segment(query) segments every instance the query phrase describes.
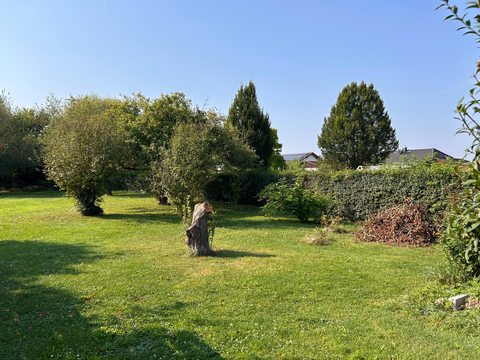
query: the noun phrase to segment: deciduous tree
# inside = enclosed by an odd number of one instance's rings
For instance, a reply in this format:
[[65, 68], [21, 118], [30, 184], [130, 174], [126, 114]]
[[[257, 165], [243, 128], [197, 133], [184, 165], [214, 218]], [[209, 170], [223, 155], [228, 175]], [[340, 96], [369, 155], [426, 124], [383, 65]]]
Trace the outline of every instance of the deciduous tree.
[[206, 184], [212, 180], [218, 171], [223, 171], [233, 173], [252, 166], [257, 157], [254, 152], [241, 138], [237, 129], [228, 124], [221, 125], [221, 116], [214, 111], [203, 113], [203, 120], [199, 122], [180, 123], [176, 125], [169, 146], [164, 148], [159, 160], [155, 163], [155, 186], [165, 191], [170, 203], [174, 206], [184, 220], [188, 219], [195, 198], [202, 198]]
[[117, 169], [124, 158], [125, 139], [115, 118], [107, 115], [106, 110], [110, 108], [114, 100], [103, 98], [96, 95], [87, 95], [69, 98], [62, 110], [54, 119], [46, 132], [43, 152], [47, 177], [55, 182], [57, 186], [66, 191], [68, 196], [74, 199], [75, 204], [82, 215], [92, 216], [104, 214], [99, 205], [102, 196], [105, 192], [109, 176]]
[[41, 172], [38, 171], [42, 164], [41, 159], [39, 155], [40, 141], [44, 128], [48, 125], [50, 116], [45, 109], [39, 107], [33, 108], [14, 108], [7, 94], [3, 92], [0, 95], [0, 144], [4, 148], [0, 155], [0, 183], [7, 187], [14, 186], [22, 186], [27, 185], [41, 177]]
[[160, 98], [152, 99], [140, 93], [134, 94], [129, 97], [125, 96], [122, 100], [114, 103], [108, 111], [109, 114], [123, 124], [128, 141], [134, 148], [138, 157], [135, 165], [137, 168], [148, 169], [151, 161], [155, 160], [158, 155], [158, 148], [167, 146], [172, 136], [175, 126], [179, 123], [191, 122], [194, 118], [195, 110], [192, 105], [191, 100], [187, 99], [183, 93], [176, 92], [169, 94], [161, 94]]

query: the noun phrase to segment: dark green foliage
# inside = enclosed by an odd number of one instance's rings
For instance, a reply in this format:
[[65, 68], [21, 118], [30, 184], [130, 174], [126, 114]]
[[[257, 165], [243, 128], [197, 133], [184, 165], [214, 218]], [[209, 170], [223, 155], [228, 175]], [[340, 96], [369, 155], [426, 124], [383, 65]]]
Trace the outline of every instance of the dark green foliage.
[[318, 146], [321, 150], [325, 162], [334, 166], [355, 169], [361, 165], [374, 165], [383, 162], [390, 153], [398, 148], [398, 142], [388, 114], [385, 110], [383, 102], [378, 92], [371, 83], [368, 87], [362, 80], [360, 85], [354, 82], [344, 87], [337, 99], [336, 104], [332, 106], [329, 116], [324, 119], [321, 133], [318, 137]]
[[251, 80], [247, 86], [241, 86], [229, 110], [227, 122], [231, 124], [238, 129], [247, 142], [254, 150], [262, 163], [263, 167], [268, 168], [271, 163], [271, 158], [274, 152], [274, 147], [278, 142], [278, 138], [271, 128], [268, 113], [265, 113], [258, 103], [255, 86]]
[[281, 156], [281, 152], [283, 145], [279, 143], [278, 134], [278, 133], [277, 129], [272, 128], [272, 135], [275, 140], [274, 145], [274, 150], [271, 159], [271, 168], [274, 170], [282, 170], [286, 168], [286, 162], [282, 155]]
[[315, 191], [303, 188], [304, 177], [299, 176], [296, 180], [294, 184], [289, 184], [283, 179], [276, 183], [268, 185], [259, 195], [266, 203], [262, 208], [262, 212], [267, 216], [288, 215], [296, 216], [302, 222], [307, 222], [311, 219], [317, 222], [325, 215], [332, 206], [334, 201], [330, 194], [321, 195]]
[[250, 170], [240, 174], [221, 173], [217, 174], [213, 180], [207, 184], [205, 191], [206, 199], [213, 201], [235, 202], [241, 204], [260, 205], [258, 201], [258, 195], [264, 188], [270, 184], [277, 182], [282, 178], [286, 178], [289, 183], [293, 182], [293, 174], [280, 174], [276, 172], [269, 172], [254, 170]]
[[465, 171], [458, 170], [462, 177], [462, 190], [454, 197], [450, 203], [446, 229], [441, 240], [443, 246], [449, 260], [450, 261], [460, 267], [461, 270], [472, 276], [476, 276], [480, 275], [480, 248], [479, 244], [480, 238], [480, 159], [477, 158]]
[[109, 178], [108, 187], [113, 190], [120, 190], [138, 192], [150, 192], [150, 183], [148, 180], [148, 176], [149, 174], [144, 171], [134, 170], [122, 170], [114, 172]]
[[39, 108], [32, 109], [22, 108], [24, 109], [12, 108], [9, 97], [4, 93], [0, 93], [0, 145], [2, 149], [0, 152], [0, 187], [23, 187], [29, 185], [36, 185], [39, 180], [44, 180], [44, 177], [39, 169], [43, 166], [39, 155], [40, 141], [44, 128], [48, 125], [50, 118], [49, 114], [43, 109]]
[[102, 209], [99, 205], [101, 202], [101, 198], [96, 190], [95, 192], [94, 186], [89, 186], [83, 191], [78, 194], [76, 201], [77, 208], [82, 215], [87, 216], [98, 216], [104, 213]]
[[[468, 277], [480, 277], [480, 251], [479, 247], [480, 237], [480, 122], [474, 118], [480, 111], [480, 100], [476, 97], [480, 89], [480, 83], [478, 77], [480, 70], [480, 62], [478, 62], [476, 71], [474, 75], [475, 82], [474, 86], [470, 91], [470, 101], [464, 103], [463, 99], [458, 103], [456, 111], [457, 115], [456, 119], [461, 120], [461, 128], [456, 132], [469, 134], [473, 139], [472, 145], [466, 151], [474, 155], [474, 159], [465, 170], [458, 168], [456, 170], [461, 180], [461, 189], [451, 201], [446, 221], [446, 229], [441, 240], [449, 262]], [[467, 9], [472, 9], [476, 14], [473, 21], [466, 19], [466, 15], [458, 15], [458, 7], [449, 5], [447, 0], [443, 0], [443, 4], [437, 8], [444, 7], [452, 13], [444, 19], [458, 20], [462, 26], [457, 30], [462, 30], [466, 34], [473, 34], [478, 42], [480, 38], [480, 32], [477, 28], [480, 24], [480, 2], [473, 1], [467, 2]]]
[[382, 170], [358, 171], [347, 170], [335, 173], [320, 170], [310, 175], [311, 182], [309, 186], [318, 188], [321, 193], [333, 193], [336, 200], [334, 215], [353, 221], [365, 220], [372, 213], [382, 212], [391, 207], [403, 202], [405, 198], [411, 198], [415, 204], [424, 203], [428, 210], [436, 214], [442, 213], [446, 208], [448, 194], [458, 189], [458, 185], [453, 184], [457, 178], [454, 172], [454, 165], [450, 164], [444, 165], [437, 163], [432, 164], [424, 163], [420, 163], [403, 168], [386, 168]]

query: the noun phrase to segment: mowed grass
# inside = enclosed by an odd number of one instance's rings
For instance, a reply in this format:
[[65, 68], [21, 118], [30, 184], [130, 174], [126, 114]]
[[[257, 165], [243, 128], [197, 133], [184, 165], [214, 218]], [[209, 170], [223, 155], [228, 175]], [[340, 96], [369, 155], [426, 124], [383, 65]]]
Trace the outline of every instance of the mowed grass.
[[[356, 243], [351, 235], [335, 234], [332, 244], [324, 246], [307, 245], [301, 238], [314, 232], [315, 224], [302, 224], [291, 218], [267, 220], [256, 208], [215, 203], [217, 226], [214, 242], [215, 256], [200, 258], [191, 257], [184, 242], [183, 226], [169, 206], [159, 206], [151, 196], [119, 192], [105, 199], [103, 207], [107, 215], [92, 218], [79, 216], [61, 192], [42, 193], [1, 193], [0, 201], [0, 359], [313, 359], [334, 358], [357, 359], [472, 359], [480, 357], [479, 332], [433, 326], [421, 317], [411, 316], [392, 305], [406, 294], [426, 285], [426, 269], [441, 260], [440, 248], [408, 249], [369, 243]], [[352, 232], [354, 225], [344, 225]]]

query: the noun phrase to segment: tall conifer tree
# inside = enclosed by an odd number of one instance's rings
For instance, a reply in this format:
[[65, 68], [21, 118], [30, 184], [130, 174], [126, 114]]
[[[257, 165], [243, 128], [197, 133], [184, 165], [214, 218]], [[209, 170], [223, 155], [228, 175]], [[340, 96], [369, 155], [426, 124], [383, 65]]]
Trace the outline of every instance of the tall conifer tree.
[[247, 86], [241, 86], [229, 110], [227, 122], [238, 128], [240, 132], [247, 142], [255, 151], [263, 165], [266, 168], [270, 166], [271, 158], [274, 151], [275, 139], [275, 135], [270, 126], [269, 115], [260, 108], [258, 102], [254, 83], [250, 80]]
[[326, 162], [335, 165], [344, 166], [354, 169], [361, 165], [378, 164], [385, 160], [391, 152], [398, 148], [395, 130], [391, 125], [391, 121], [379, 93], [371, 83], [368, 87], [363, 81], [358, 86], [356, 81], [344, 87], [337, 99], [336, 104], [332, 106], [329, 116], [324, 119], [321, 133], [318, 137], [318, 145]]

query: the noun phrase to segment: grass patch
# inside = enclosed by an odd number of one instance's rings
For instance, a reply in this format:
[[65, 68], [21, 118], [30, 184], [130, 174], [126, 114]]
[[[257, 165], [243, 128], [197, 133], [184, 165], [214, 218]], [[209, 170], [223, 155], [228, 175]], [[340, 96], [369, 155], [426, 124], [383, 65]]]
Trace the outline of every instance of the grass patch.
[[217, 228], [213, 245], [215, 256], [200, 258], [191, 257], [184, 242], [183, 226], [168, 206], [159, 206], [151, 196], [118, 192], [104, 200], [105, 216], [91, 218], [78, 216], [71, 203], [58, 192], [41, 193], [4, 193], [0, 195], [0, 359], [317, 359], [334, 357], [357, 359], [363, 358], [442, 359], [476, 358], [479, 350], [478, 323], [465, 329], [461, 312], [448, 314], [451, 326], [440, 326], [431, 321], [432, 316], [416, 316], [414, 312], [398, 305], [404, 294], [417, 292], [429, 285], [425, 277], [426, 268], [441, 260], [438, 244], [428, 250], [392, 247], [379, 244], [355, 242], [351, 234], [355, 227], [351, 224], [341, 225], [348, 233], [331, 233], [334, 240], [329, 246], [310, 246], [301, 240], [315, 231], [315, 224], [303, 224], [292, 218], [265, 219], [255, 207], [215, 204]]

